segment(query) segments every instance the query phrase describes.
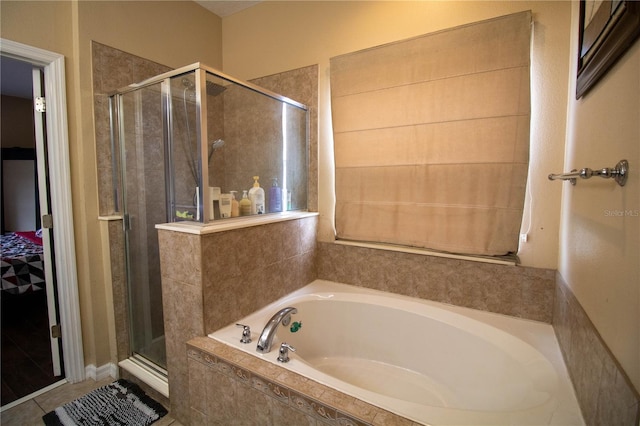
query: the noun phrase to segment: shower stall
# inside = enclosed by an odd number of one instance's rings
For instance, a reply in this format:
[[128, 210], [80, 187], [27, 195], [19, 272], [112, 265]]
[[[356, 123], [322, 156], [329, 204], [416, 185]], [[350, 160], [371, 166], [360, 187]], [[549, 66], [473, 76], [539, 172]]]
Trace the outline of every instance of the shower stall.
[[243, 217], [222, 218], [220, 207], [222, 199], [228, 200], [231, 193], [239, 203], [244, 192], [251, 189], [256, 175], [266, 195], [264, 214], [280, 214], [288, 210], [306, 210], [308, 187], [308, 110], [305, 105], [250, 83], [241, 81], [202, 64], [196, 63], [123, 88], [110, 95], [111, 136], [113, 157], [113, 182], [117, 210], [123, 218], [128, 299], [130, 357], [162, 373], [166, 366], [159, 250], [155, 226], [160, 223], [187, 222], [196, 226], [208, 226], [237, 220], [239, 226], [247, 219]]

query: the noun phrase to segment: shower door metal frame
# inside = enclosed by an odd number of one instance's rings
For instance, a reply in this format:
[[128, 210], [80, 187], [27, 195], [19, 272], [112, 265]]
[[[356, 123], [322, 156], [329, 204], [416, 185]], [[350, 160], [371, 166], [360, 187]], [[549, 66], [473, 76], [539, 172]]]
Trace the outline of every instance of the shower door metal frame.
[[[135, 224], [136, 231], [146, 225], [141, 222], [143, 215], [138, 212], [137, 218], [132, 219], [128, 205], [128, 191], [126, 183], [128, 174], [127, 165], [126, 144], [129, 138], [124, 127], [124, 96], [131, 93], [128, 91], [110, 96], [110, 112], [112, 116], [112, 125], [116, 130], [112, 129], [112, 149], [119, 154], [119, 164], [113, 164], [114, 176], [117, 172], [120, 179], [119, 187], [121, 192], [115, 196], [117, 209], [122, 212], [125, 253], [125, 272], [128, 301], [127, 305], [129, 337], [129, 356], [140, 360], [149, 367], [166, 376], [166, 372], [163, 366], [157, 364], [157, 360], [150, 359], [142, 355], [140, 351], [140, 343], [136, 337], [140, 333], [136, 333], [135, 320], [140, 315], [134, 315], [132, 300], [141, 299], [148, 302], [139, 307], [144, 311], [142, 316], [144, 335], [144, 347], [150, 347], [153, 340], [151, 322], [151, 309], [148, 285], [150, 281], [148, 268], [142, 268], [143, 280], [135, 280], [131, 256], [132, 249], [131, 232], [135, 230], [132, 221], [139, 222]], [[141, 122], [141, 116], [142, 102], [140, 98], [142, 92], [136, 92], [134, 101], [135, 122]], [[138, 282], [142, 281], [146, 284], [139, 289], [143, 295], [134, 298], [134, 292], [132, 286], [133, 281]], [[138, 141], [139, 135], [135, 133], [133, 143], [138, 151], [141, 147]], [[148, 265], [148, 254], [144, 252], [144, 262], [137, 262]], [[136, 159], [142, 156], [137, 153]], [[138, 170], [138, 163], [135, 168]], [[118, 179], [114, 177], [114, 182]]]
[[[112, 129], [112, 148], [114, 153], [118, 151], [120, 164], [113, 163], [114, 175], [120, 177], [120, 182], [114, 177], [114, 186], [120, 189], [120, 193], [115, 192], [116, 212], [123, 212], [123, 226], [125, 234], [125, 262], [127, 286], [129, 300], [128, 307], [130, 334], [130, 355], [135, 357], [133, 341], [133, 324], [131, 294], [132, 277], [130, 252], [131, 244], [128, 233], [131, 229], [131, 219], [126, 212], [127, 186], [125, 181], [126, 155], [124, 151], [123, 108], [123, 96], [131, 92], [137, 91], [156, 84], [160, 84], [163, 121], [162, 130], [165, 158], [165, 165], [166, 215], [167, 222], [174, 221], [175, 202], [173, 139], [174, 124], [173, 120], [171, 84], [172, 79], [191, 73], [195, 74], [195, 93], [196, 137], [199, 144], [198, 171], [200, 177], [197, 208], [200, 215], [199, 220], [191, 223], [205, 225], [209, 220], [213, 206], [208, 188], [209, 182], [209, 164], [202, 159], [208, 158], [207, 95], [207, 74], [248, 89], [273, 99], [306, 111], [307, 117], [307, 142], [309, 134], [308, 107], [298, 102], [255, 85], [232, 77], [200, 63], [195, 63], [153, 77], [117, 90], [108, 95], [113, 106], [112, 124], [116, 130]], [[159, 365], [157, 370], [164, 370]]]

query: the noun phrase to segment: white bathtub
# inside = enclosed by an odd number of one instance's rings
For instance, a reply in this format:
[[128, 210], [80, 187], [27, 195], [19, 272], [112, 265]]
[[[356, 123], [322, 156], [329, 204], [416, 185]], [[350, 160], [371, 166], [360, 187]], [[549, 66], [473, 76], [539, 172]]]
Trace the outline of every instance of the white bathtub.
[[[325, 281], [318, 280], [237, 322], [251, 326], [253, 343], [240, 344], [241, 329], [234, 324], [212, 333], [210, 337], [372, 404], [423, 424], [494, 424], [584, 424], [552, 329], [550, 325]], [[284, 326], [279, 327], [270, 352], [262, 355], [256, 351], [256, 344], [263, 327], [274, 313], [289, 305], [298, 309], [291, 322], [303, 322], [297, 333]], [[277, 362], [278, 349], [284, 340], [297, 350], [290, 354], [291, 361], [285, 364]]]

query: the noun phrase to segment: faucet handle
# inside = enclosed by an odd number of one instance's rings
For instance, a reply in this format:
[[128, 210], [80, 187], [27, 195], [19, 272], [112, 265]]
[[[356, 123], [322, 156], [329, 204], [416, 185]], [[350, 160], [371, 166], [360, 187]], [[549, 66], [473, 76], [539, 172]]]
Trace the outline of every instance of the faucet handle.
[[251, 340], [251, 335], [250, 326], [242, 324], [237, 323], [236, 326], [244, 328], [243, 329], [242, 336], [240, 340], [241, 343], [246, 344], [251, 343], [252, 339]]
[[284, 363], [289, 362], [290, 359], [288, 355], [288, 351], [290, 350], [294, 353], [296, 351], [294, 347], [285, 342], [283, 342], [280, 347], [279, 351], [279, 355], [277, 359], [277, 361]]

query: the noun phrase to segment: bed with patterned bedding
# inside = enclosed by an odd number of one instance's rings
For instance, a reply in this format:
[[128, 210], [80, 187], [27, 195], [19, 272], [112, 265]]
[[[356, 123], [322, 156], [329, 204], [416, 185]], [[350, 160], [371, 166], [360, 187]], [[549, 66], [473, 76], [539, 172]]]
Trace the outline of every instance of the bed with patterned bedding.
[[45, 289], [44, 259], [43, 252], [42, 241], [35, 232], [18, 232], [10, 233], [0, 236], [1, 248], [1, 271], [2, 279], [1, 290], [9, 293], [18, 294], [33, 292]]

